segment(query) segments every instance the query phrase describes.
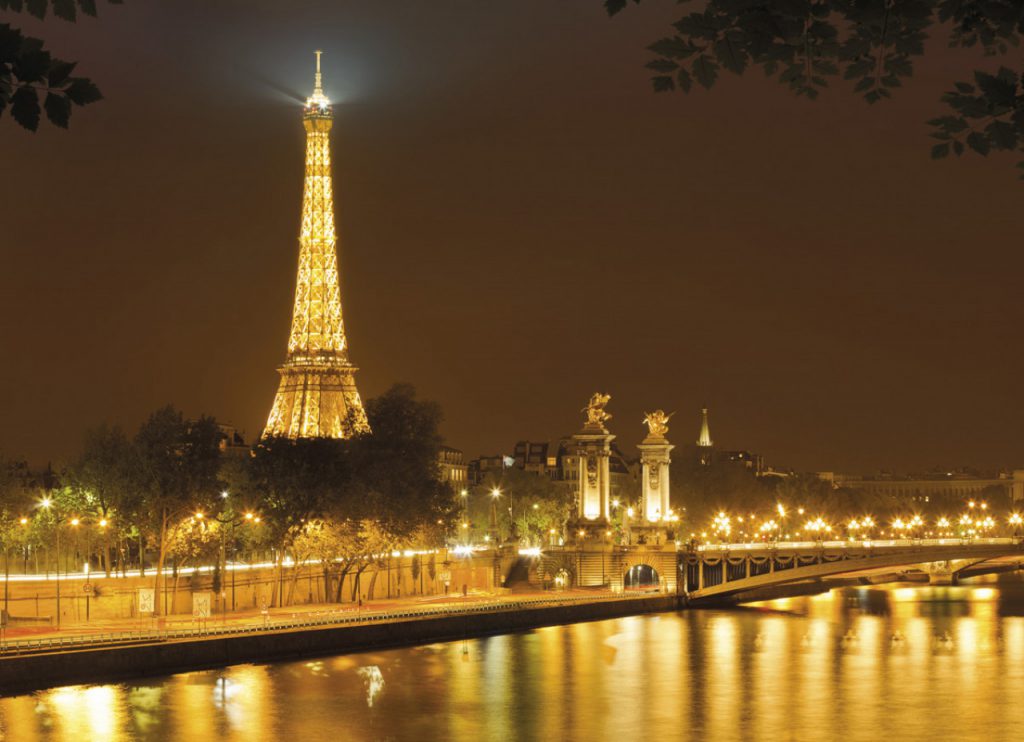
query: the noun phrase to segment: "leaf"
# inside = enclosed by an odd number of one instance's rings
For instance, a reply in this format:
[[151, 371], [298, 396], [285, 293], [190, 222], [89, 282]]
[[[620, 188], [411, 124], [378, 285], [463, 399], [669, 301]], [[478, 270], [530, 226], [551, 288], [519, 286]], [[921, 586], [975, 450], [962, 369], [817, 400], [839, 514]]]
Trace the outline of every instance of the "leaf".
[[950, 133], [956, 133], [964, 130], [968, 128], [967, 122], [962, 118], [954, 116], [945, 116], [933, 119], [926, 122], [932, 126], [939, 127]]
[[1005, 68], [1001, 68], [999, 76], [993, 76], [981, 71], [975, 71], [975, 78], [979, 88], [991, 105], [1006, 106], [1013, 106], [1016, 92], [1016, 80], [1014, 76], [1012, 82], [1003, 75]]
[[961, 156], [964, 152], [965, 148], [963, 142], [958, 140], [953, 142], [953, 147], [954, 151], [957, 156]]
[[941, 159], [947, 157], [950, 151], [950, 147], [949, 143], [936, 144], [931, 149], [931, 159]]
[[[23, 43], [21, 53], [17, 55], [13, 61], [12, 70], [15, 76], [22, 82], [34, 82], [41, 81], [47, 73], [51, 64], [51, 58], [48, 52], [41, 50], [41, 43], [38, 48], [27, 48], [31, 45]], [[35, 39], [25, 39], [26, 43]]]
[[23, 127], [32, 131], [37, 131], [40, 118], [40, 108], [36, 91], [31, 88], [22, 86], [18, 89], [12, 97], [11, 113], [16, 122]]
[[74, 0], [52, 0], [53, 12], [56, 17], [72, 22], [76, 20], [77, 12], [77, 7]]
[[664, 38], [648, 46], [648, 50], [664, 57], [681, 60], [687, 59], [697, 51], [697, 47], [689, 43], [678, 37], [671, 37], [669, 38]]
[[71, 113], [71, 104], [67, 97], [63, 95], [54, 93], [48, 93], [44, 102], [44, 107], [47, 117], [52, 124], [67, 129]]
[[717, 73], [718, 65], [710, 58], [706, 54], [702, 54], [693, 62], [693, 74], [698, 83], [706, 89], [710, 89], [717, 77]]
[[627, 0], [605, 0], [604, 5], [606, 11], [609, 16], [613, 16], [623, 10], [627, 4]]
[[967, 138], [967, 145], [980, 154], [987, 155], [990, 150], [990, 145], [988, 140], [984, 135], [979, 132], [971, 132]]
[[745, 54], [740, 47], [737, 38], [735, 34], [726, 34], [724, 37], [716, 41], [713, 45], [714, 52], [719, 63], [726, 69], [738, 74], [742, 74], [747, 64], [747, 59]]
[[28, 12], [32, 15], [38, 18], [43, 19], [45, 16], [48, 8], [49, 0], [26, 0], [25, 5]]
[[967, 94], [973, 94], [975, 91], [975, 87], [967, 83], [961, 82], [956, 82], [955, 86], [960, 93]]
[[893, 75], [907, 76], [911, 76], [913, 71], [912, 63], [908, 59], [896, 57], [886, 60], [885, 65], [886, 70]]
[[77, 105], [82, 106], [102, 99], [102, 95], [97, 87], [88, 78], [72, 78], [71, 83], [65, 92], [68, 98]]
[[672, 77], [667, 75], [660, 75], [652, 78], [653, 88], [655, 92], [669, 92], [675, 90], [675, 83]]
[[865, 77], [860, 80], [854, 88], [854, 92], [857, 93], [862, 92], [872, 87], [874, 83], [873, 78], [869, 77]]
[[95, 0], [78, 0], [78, 4], [84, 14], [94, 17], [98, 14]]
[[688, 93], [692, 88], [692, 79], [688, 71], [684, 68], [680, 68], [677, 74], [677, 84], [682, 91]]
[[75, 68], [77, 63], [73, 62], [66, 62], [55, 59], [51, 61], [47, 75], [49, 87], [54, 88], [61, 87], [68, 79]]
[[680, 33], [686, 36], [711, 40], [715, 38], [718, 30], [712, 16], [700, 13], [691, 13], [673, 24], [673, 25]]
[[996, 149], [1002, 149], [1009, 150], [1016, 149], [1020, 135], [1016, 127], [1009, 122], [996, 120], [992, 122], [986, 127], [985, 131], [992, 145]]

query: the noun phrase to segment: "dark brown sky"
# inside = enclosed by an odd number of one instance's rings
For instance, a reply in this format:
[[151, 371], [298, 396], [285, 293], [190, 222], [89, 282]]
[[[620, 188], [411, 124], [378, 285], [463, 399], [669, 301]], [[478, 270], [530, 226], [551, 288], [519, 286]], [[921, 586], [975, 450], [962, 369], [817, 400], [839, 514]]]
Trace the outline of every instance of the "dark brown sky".
[[548, 439], [574, 430], [584, 401], [595, 389], [612, 393], [613, 429], [628, 448], [637, 442], [645, 409], [679, 410], [670, 437], [683, 444], [696, 436], [699, 406], [708, 402], [716, 444], [759, 451], [776, 465], [849, 471], [946, 465], [1023, 466], [1021, 373], [1023, 187], [1007, 159], [930, 162], [925, 120], [940, 113], [937, 99], [955, 78], [966, 78], [975, 58], [936, 49], [895, 101], [869, 108], [842, 86], [812, 105], [755, 74], [725, 78], [711, 93], [669, 96], [650, 93], [643, 50], [679, 12], [674, 2], [652, 0], [609, 21], [598, 0], [317, 2], [133, 1], [76, 25], [23, 23], [100, 83], [108, 100], [74, 113], [71, 131], [25, 132], [0, 119], [0, 450], [42, 461], [72, 455], [86, 427], [106, 419], [134, 429], [148, 411], [167, 402], [259, 432], [269, 409], [285, 350], [296, 262], [303, 147], [300, 106], [283, 92], [310, 93], [313, 48], [324, 49], [326, 93], [338, 101], [334, 142], [344, 309], [363, 396], [374, 396], [396, 381], [410, 381], [445, 408], [447, 437], [470, 454], [508, 450], [518, 438]]

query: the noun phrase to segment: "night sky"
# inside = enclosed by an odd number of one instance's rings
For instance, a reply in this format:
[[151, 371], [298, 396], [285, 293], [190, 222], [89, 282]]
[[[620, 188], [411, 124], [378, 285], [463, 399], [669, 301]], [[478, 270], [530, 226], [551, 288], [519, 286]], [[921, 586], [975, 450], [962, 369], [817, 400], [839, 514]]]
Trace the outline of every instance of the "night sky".
[[658, 96], [649, 89], [646, 48], [680, 12], [675, 2], [650, 0], [610, 20], [598, 0], [289, 1], [127, 0], [75, 25], [13, 19], [99, 84], [107, 100], [74, 112], [68, 133], [46, 125], [33, 135], [0, 118], [0, 451], [56, 463], [74, 454], [86, 427], [107, 419], [133, 430], [148, 412], [170, 401], [190, 415], [206, 412], [257, 435], [266, 420], [285, 355], [296, 264], [304, 149], [300, 100], [312, 91], [313, 49], [323, 48], [325, 91], [335, 102], [334, 159], [344, 311], [352, 355], [364, 399], [404, 380], [443, 405], [448, 442], [472, 455], [509, 451], [517, 439], [545, 440], [575, 431], [590, 393], [611, 392], [611, 429], [628, 451], [641, 437], [644, 410], [677, 410], [669, 437], [681, 445], [696, 438], [700, 405], [709, 405], [715, 444], [760, 452], [775, 466], [852, 472], [942, 466], [1021, 467], [1023, 185], [1006, 157], [930, 161], [927, 119], [943, 113], [938, 98], [954, 79], [966, 79], [980, 55], [947, 52], [941, 40], [893, 101], [869, 107], [840, 83], [813, 104], [755, 73], [724, 77], [712, 91]]

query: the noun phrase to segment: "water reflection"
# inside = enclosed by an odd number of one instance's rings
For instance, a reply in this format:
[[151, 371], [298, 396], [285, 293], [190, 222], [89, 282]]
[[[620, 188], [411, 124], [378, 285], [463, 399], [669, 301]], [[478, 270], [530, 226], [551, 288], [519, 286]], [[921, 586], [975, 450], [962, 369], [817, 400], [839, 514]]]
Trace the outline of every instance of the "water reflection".
[[230, 740], [319, 739], [547, 739], [748, 738], [869, 740], [878, 738], [1009, 739], [1024, 721], [1024, 707], [1016, 700], [1024, 678], [1024, 583], [1006, 579], [958, 587], [850, 588], [819, 596], [764, 603], [739, 612], [691, 611], [541, 629], [533, 632], [390, 651], [189, 673], [135, 683], [70, 687], [0, 700], [0, 738], [14, 740], [226, 739]]

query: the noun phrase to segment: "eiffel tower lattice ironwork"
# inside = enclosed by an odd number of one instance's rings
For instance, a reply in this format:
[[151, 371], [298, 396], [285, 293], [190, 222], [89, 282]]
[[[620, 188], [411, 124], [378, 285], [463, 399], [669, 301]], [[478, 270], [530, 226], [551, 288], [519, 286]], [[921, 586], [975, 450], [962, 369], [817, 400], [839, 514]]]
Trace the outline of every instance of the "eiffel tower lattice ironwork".
[[293, 314], [286, 361], [279, 369], [281, 380], [263, 436], [281, 436], [294, 439], [316, 437], [347, 438], [370, 430], [354, 377], [357, 368], [350, 363], [342, 315], [334, 216], [329, 135], [334, 121], [330, 102], [323, 92], [320, 68], [320, 54], [318, 50], [314, 94], [306, 100], [303, 117], [306, 139], [305, 172], [298, 269]]

